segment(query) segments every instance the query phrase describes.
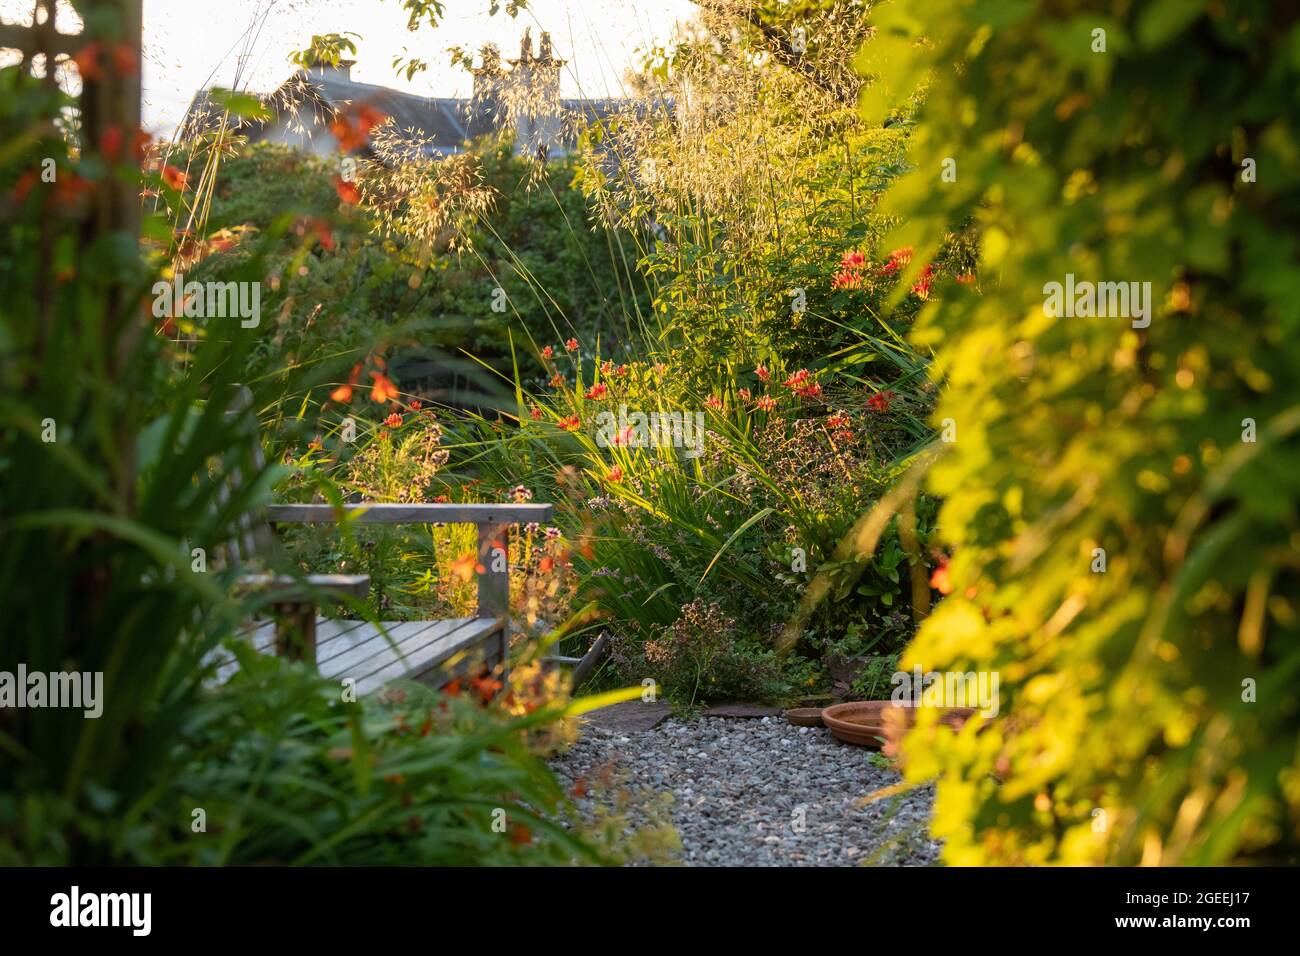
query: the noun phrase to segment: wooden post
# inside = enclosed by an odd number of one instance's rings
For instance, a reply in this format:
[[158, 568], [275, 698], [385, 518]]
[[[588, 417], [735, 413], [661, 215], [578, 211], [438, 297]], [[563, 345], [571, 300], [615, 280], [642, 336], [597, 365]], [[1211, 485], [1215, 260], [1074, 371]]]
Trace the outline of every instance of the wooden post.
[[478, 580], [478, 617], [498, 619], [500, 623], [500, 637], [501, 678], [503, 682], [508, 674], [509, 640], [509, 525], [505, 523], [482, 523], [477, 525], [478, 533], [478, 562], [483, 568]]
[[316, 662], [316, 608], [314, 603], [294, 602], [285, 602], [272, 605], [275, 619], [276, 655], [295, 661], [306, 661], [314, 666]]

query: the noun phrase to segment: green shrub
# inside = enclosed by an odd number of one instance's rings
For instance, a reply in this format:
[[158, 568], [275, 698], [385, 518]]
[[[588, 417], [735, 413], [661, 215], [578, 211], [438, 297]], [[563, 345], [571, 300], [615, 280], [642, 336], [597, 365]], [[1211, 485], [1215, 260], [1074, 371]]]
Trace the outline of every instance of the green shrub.
[[[1292, 386], [1300, 372], [1300, 10], [1259, 0], [1220, 2], [932, 2], [879, 4], [870, 15], [877, 33], [861, 50], [866, 118], [879, 118], [923, 79], [929, 85], [908, 156], [913, 172], [898, 181], [882, 211], [902, 221], [890, 242], [917, 247], [910, 274], [972, 218], [978, 235], [980, 290], [954, 289], [922, 312], [913, 341], [934, 351], [944, 389], [934, 418], [956, 430], [928, 484], [944, 500], [939, 529], [952, 546], [951, 595], [925, 623], [901, 666], [1000, 673], [1002, 714], [984, 731], [934, 737], [925, 719], [907, 741], [909, 779], [939, 778], [934, 829], [951, 863], [1151, 863], [1295, 862], [1300, 830], [1300, 710], [1295, 678], [1300, 664], [1300, 412]], [[1048, 318], [1045, 285], [1070, 275], [1082, 280], [1150, 282], [1150, 326], [1121, 317]], [[955, 161], [955, 181], [941, 179], [947, 161]]]

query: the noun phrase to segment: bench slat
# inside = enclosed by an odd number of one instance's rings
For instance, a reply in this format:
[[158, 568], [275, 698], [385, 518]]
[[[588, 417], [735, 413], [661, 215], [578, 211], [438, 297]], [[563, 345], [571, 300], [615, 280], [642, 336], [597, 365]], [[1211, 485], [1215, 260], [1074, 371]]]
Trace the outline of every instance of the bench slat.
[[[411, 650], [403, 660], [393, 660], [376, 670], [357, 680], [358, 693], [369, 693], [379, 689], [389, 682], [401, 678], [414, 680], [440, 669], [442, 665], [459, 654], [463, 654], [473, 648], [485, 645], [487, 639], [499, 629], [499, 622], [489, 619], [470, 619], [451, 632], [443, 634], [418, 648]], [[484, 646], [482, 657], [488, 656], [488, 649]]]
[[355, 645], [343, 653], [332, 655], [328, 662], [322, 662], [318, 655], [318, 667], [324, 664], [321, 673], [327, 677], [346, 672], [345, 676], [362, 676], [380, 665], [367, 668], [366, 663], [377, 657], [393, 657], [406, 653], [407, 648], [419, 646], [423, 635], [435, 628], [451, 629], [464, 619], [454, 619], [450, 621], [430, 621], [394, 623], [386, 625], [388, 638], [375, 625], [369, 625], [355, 632]]

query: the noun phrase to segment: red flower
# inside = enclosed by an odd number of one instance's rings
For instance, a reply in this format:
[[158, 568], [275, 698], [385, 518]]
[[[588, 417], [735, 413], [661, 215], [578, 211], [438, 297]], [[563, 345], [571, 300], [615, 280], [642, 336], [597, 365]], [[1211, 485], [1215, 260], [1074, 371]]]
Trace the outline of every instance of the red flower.
[[580, 418], [576, 415], [561, 418], [557, 423], [560, 428], [567, 431], [575, 431], [581, 426]]
[[941, 594], [946, 595], [950, 594], [953, 589], [949, 576], [948, 557], [942, 557], [939, 564], [934, 570], [930, 578], [930, 586]]
[[805, 368], [798, 371], [789, 377], [784, 383], [785, 387], [792, 389], [798, 389], [804, 386], [810, 377], [809, 371]]
[[891, 400], [894, 397], [895, 393], [891, 391], [878, 391], [871, 396], [866, 403], [868, 407], [877, 412], [885, 412], [890, 408]]
[[765, 366], [759, 365], [755, 370], [755, 374], [760, 381], [764, 383], [768, 382], [770, 378], [770, 372]]
[[126, 75], [134, 74], [138, 69], [138, 61], [135, 50], [127, 44], [115, 44], [112, 48], [111, 53], [115, 69], [121, 74]]
[[102, 44], [98, 41], [93, 41], [72, 54], [72, 59], [76, 65], [78, 72], [84, 80], [99, 80], [103, 78], [103, 72], [99, 64], [100, 55], [102, 50]]
[[614, 437], [614, 445], [617, 447], [624, 447], [630, 444], [634, 433], [633, 426], [627, 426]]
[[564, 344], [565, 349], [570, 352], [574, 352], [578, 350], [580, 346], [576, 338], [570, 337]]
[[398, 391], [393, 383], [383, 374], [376, 372], [370, 372], [371, 376], [374, 380], [371, 397], [376, 403], [384, 404], [390, 401], [396, 401], [399, 396]]
[[133, 135], [133, 153], [137, 161], [142, 161], [145, 157], [152, 142], [152, 135], [138, 128]]
[[562, 388], [566, 386], [566, 380], [564, 376], [558, 373], [552, 377], [549, 382], [550, 387], [555, 388]]
[[584, 397], [589, 400], [600, 400], [605, 398], [608, 393], [608, 387], [603, 383], [596, 383], [586, 392]]
[[866, 259], [862, 252], [856, 251], [851, 251], [844, 254], [839, 265], [845, 269], [861, 269], [866, 264]]
[[351, 204], [357, 204], [360, 200], [360, 194], [358, 186], [353, 182], [346, 181], [341, 178], [336, 178], [335, 183], [336, 192], [344, 203]]
[[396, 428], [402, 424], [402, 418], [400, 414], [393, 412], [384, 420], [383, 424], [389, 427]]
[[352, 369], [347, 383], [336, 388], [330, 395], [331, 400], [343, 403], [350, 403], [353, 395], [353, 387], [356, 383], [359, 377], [362, 365], [358, 364]]
[[620, 466], [616, 465], [607, 472], [607, 480], [611, 482], [621, 482], [623, 478], [623, 472]]
[[419, 412], [422, 407], [422, 403], [419, 399], [415, 399], [410, 402], [408, 406], [412, 412]]
[[73, 173], [67, 173], [58, 178], [54, 187], [53, 198], [56, 203], [68, 207], [76, 205], [82, 194], [93, 190], [93, 183]]
[[39, 180], [39, 172], [35, 169], [29, 169], [19, 177], [12, 190], [11, 194], [15, 203], [22, 203], [30, 193], [32, 189]]
[[846, 270], [841, 270], [834, 275], [831, 285], [833, 289], [860, 289], [863, 285], [863, 278], [859, 273]]
[[185, 191], [188, 179], [187, 175], [175, 167], [168, 165], [164, 165], [161, 171], [162, 178], [167, 185], [178, 191]]
[[330, 131], [338, 141], [340, 147], [344, 152], [359, 150], [365, 147], [372, 129], [387, 119], [387, 115], [370, 106], [364, 104], [349, 113], [342, 112], [329, 124]]
[[913, 247], [909, 246], [905, 246], [890, 252], [889, 259], [884, 268], [885, 271], [891, 272], [896, 271], [910, 262], [913, 254]]
[[629, 370], [627, 365], [623, 364], [618, 366], [615, 370], [616, 377], [622, 377], [627, 375]]
[[552, 346], [548, 345], [542, 349], [541, 354], [542, 359], [547, 360], [551, 359], [553, 357], [554, 353]]
[[754, 409], [769, 412], [776, 410], [777, 405], [776, 400], [770, 396], [762, 396], [754, 402]]
[[533, 420], [540, 420], [542, 417], [542, 412], [540, 408], [536, 406], [533, 406], [530, 411], [530, 415]]
[[834, 429], [844, 428], [850, 424], [850, 419], [848, 415], [843, 412], [837, 412], [826, 419], [826, 423], [829, 428]]
[[911, 291], [923, 299], [928, 299], [929, 293], [935, 272], [933, 264], [927, 264], [922, 271], [921, 275], [911, 288]]
[[109, 162], [117, 162], [122, 148], [124, 138], [121, 128], [115, 125], [110, 125], [103, 132], [100, 142], [100, 151]]
[[712, 409], [719, 410], [723, 408], [723, 403], [720, 399], [713, 395], [709, 395], [704, 402], [705, 407]]

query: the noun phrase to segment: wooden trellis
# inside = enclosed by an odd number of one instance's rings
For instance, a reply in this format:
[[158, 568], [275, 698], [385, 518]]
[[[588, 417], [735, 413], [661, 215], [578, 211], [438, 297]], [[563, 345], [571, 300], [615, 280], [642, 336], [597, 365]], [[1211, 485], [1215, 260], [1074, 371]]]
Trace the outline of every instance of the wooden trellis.
[[[30, 66], [39, 56], [44, 58], [46, 82], [54, 86], [56, 62], [62, 57], [70, 58], [96, 41], [113, 54], [104, 57], [103, 73], [96, 77], [82, 77], [83, 86], [79, 99], [82, 148], [95, 149], [108, 129], [115, 128], [124, 134], [128, 144], [140, 124], [140, 76], [142, 29], [142, 0], [83, 0], [73, 5], [85, 21], [107, 25], [105, 34], [63, 34], [55, 29], [55, 0], [33, 0], [33, 26], [0, 24], [0, 47], [18, 51]], [[138, 197], [130, 184], [112, 180], [97, 190], [91, 226], [94, 234], [125, 230], [136, 235], [140, 218]]]

